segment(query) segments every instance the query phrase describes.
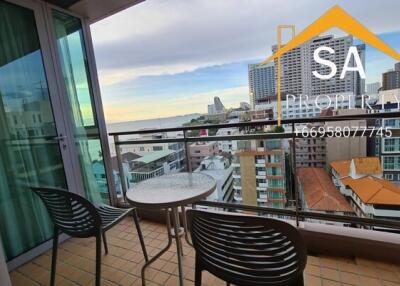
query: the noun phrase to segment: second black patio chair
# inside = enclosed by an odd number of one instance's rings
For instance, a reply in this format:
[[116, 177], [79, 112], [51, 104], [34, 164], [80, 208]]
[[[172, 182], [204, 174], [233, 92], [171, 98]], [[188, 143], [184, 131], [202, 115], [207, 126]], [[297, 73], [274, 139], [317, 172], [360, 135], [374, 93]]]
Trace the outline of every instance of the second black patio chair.
[[147, 261], [148, 257], [138, 219], [137, 212], [135, 208], [124, 209], [116, 208], [106, 205], [94, 205], [86, 199], [76, 194], [64, 190], [49, 188], [31, 188], [42, 200], [47, 209], [54, 226], [54, 231], [50, 285], [55, 286], [55, 280], [59, 231], [73, 237], [85, 238], [90, 237], [96, 237], [96, 286], [100, 286], [101, 276], [101, 241], [103, 236], [104, 248], [107, 255], [108, 249], [105, 232], [114, 226], [127, 216], [132, 215], [135, 223], [145, 260]]
[[295, 227], [282, 221], [261, 217], [209, 212], [197, 210], [189, 210], [188, 215], [193, 244], [196, 251], [195, 280], [195, 286], [201, 286], [202, 271], [205, 270], [229, 283], [240, 286], [275, 286], [304, 285], [303, 278], [303, 273], [306, 263], [306, 249], [301, 236]]

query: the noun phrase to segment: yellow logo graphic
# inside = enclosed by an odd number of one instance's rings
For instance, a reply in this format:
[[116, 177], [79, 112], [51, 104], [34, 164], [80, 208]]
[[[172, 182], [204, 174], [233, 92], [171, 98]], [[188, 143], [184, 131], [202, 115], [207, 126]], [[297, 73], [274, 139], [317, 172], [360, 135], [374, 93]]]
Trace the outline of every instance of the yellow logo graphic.
[[[332, 28], [339, 28], [345, 32], [352, 35], [367, 44], [368, 44], [378, 50], [400, 62], [400, 53], [393, 49], [351, 16], [340, 7], [336, 5], [329, 10], [299, 34], [294, 36], [294, 26], [290, 25], [284, 25], [278, 26], [278, 44], [276, 52], [271, 56], [262, 62], [261, 64], [265, 64], [273, 60], [277, 59], [277, 101], [278, 121], [278, 125], [280, 125], [281, 117], [281, 98], [280, 83], [281, 79], [280, 64], [280, 57], [287, 52], [293, 49], [318, 36], [322, 33]], [[281, 32], [282, 28], [291, 28], [294, 37], [289, 42], [282, 47], [280, 42], [281, 38]]]

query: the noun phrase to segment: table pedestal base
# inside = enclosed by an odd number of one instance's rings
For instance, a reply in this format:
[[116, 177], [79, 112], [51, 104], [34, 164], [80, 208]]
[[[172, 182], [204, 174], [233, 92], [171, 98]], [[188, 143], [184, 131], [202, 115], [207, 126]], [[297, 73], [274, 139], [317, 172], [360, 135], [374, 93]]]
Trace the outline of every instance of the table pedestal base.
[[182, 264], [183, 254], [183, 248], [181, 238], [184, 234], [186, 242], [190, 245], [192, 245], [189, 239], [187, 226], [186, 215], [184, 206], [182, 206], [182, 217], [183, 227], [180, 226], [179, 212], [178, 207], [171, 208], [172, 214], [173, 223], [173, 227], [171, 227], [171, 221], [169, 211], [169, 209], [166, 210], [166, 220], [168, 236], [168, 242], [165, 248], [164, 248], [158, 253], [144, 264], [141, 271], [142, 285], [145, 286], [146, 282], [145, 277], [145, 269], [160, 257], [171, 247], [172, 243], [172, 239], [175, 239], [177, 248], [178, 268], [179, 274], [179, 278], [180, 286], [184, 286], [183, 275], [183, 268]]

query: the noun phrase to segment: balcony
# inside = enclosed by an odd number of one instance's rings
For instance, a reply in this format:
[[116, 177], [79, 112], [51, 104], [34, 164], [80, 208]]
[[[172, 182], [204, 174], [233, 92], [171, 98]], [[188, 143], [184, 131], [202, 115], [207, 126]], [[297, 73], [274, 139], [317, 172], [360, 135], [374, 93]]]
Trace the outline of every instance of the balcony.
[[[231, 175], [242, 179], [240, 183], [232, 184], [234, 190], [241, 190], [241, 196], [233, 195], [234, 202], [224, 202], [217, 200], [202, 201], [197, 203], [198, 207], [236, 212], [240, 212], [281, 219], [298, 226], [305, 238], [309, 254], [305, 277], [307, 285], [343, 284], [356, 285], [392, 285], [400, 282], [400, 265], [393, 262], [398, 258], [396, 253], [400, 250], [400, 237], [397, 233], [400, 229], [399, 221], [333, 214], [328, 211], [314, 211], [300, 206], [304, 196], [296, 202], [296, 192], [300, 192], [299, 184], [293, 186], [293, 198], [286, 199], [285, 195], [289, 195], [290, 188], [269, 188], [268, 191], [282, 192], [282, 198], [268, 198], [263, 194], [257, 198], [258, 206], [251, 205], [243, 194], [249, 187], [241, 185], [249, 176], [244, 169], [240, 176]], [[136, 235], [130, 221], [124, 221], [109, 233], [110, 254], [104, 257], [102, 277], [105, 285], [140, 285], [140, 271], [143, 260]], [[90, 239], [70, 239], [60, 245], [60, 265], [57, 280], [62, 285], [92, 285], [94, 269], [94, 241]], [[47, 285], [50, 263], [50, 252], [48, 251], [24, 265], [13, 270], [10, 275], [14, 285]], [[169, 251], [150, 268], [147, 278], [155, 285], [177, 285], [177, 271], [176, 256], [173, 251]], [[157, 221], [161, 215], [142, 211], [141, 215], [142, 219], [141, 223], [150, 255], [156, 253], [166, 242], [165, 225]], [[197, 141], [233, 140], [230, 136], [142, 139], [121, 139], [122, 133], [112, 133], [115, 142], [117, 157], [121, 156], [119, 147], [130, 145], [151, 144], [158, 142], [177, 142], [186, 144]], [[185, 243], [184, 248], [185, 255], [184, 264], [185, 281], [187, 285], [193, 285], [193, 262], [194, 250]], [[235, 140], [265, 140], [271, 138], [280, 138], [284, 140], [290, 140], [296, 135], [291, 133], [275, 134], [235, 135]], [[182, 127], [161, 130], [147, 130], [124, 132], [134, 135], [144, 133], [176, 132], [186, 130]], [[122, 194], [132, 187], [122, 182], [113, 203], [117, 205], [123, 203]], [[203, 285], [225, 285], [222, 281], [207, 273]], [[124, 162], [119, 161], [117, 170], [121, 177], [125, 176]], [[275, 123], [269, 122], [245, 123], [249, 125], [260, 124], [266, 125]], [[297, 169], [293, 166], [285, 171], [292, 174]], [[190, 170], [190, 157], [183, 158]], [[267, 204], [284, 206], [280, 208], [265, 207]], [[270, 176], [271, 179], [284, 179], [286, 176]], [[189, 128], [211, 128], [207, 125]], [[213, 128], [222, 128], [227, 125], [214, 125]], [[289, 162], [293, 152], [292, 148], [288, 154]], [[339, 120], [339, 118], [324, 118], [324, 120]], [[372, 119], [383, 115], [371, 115]], [[285, 166], [284, 162], [280, 162], [279, 166]], [[254, 176], [256, 177], [256, 170], [254, 166]], [[248, 160], [255, 164], [256, 160]], [[265, 183], [258, 186], [266, 187]], [[236, 158], [232, 162], [239, 162]], [[339, 184], [339, 178], [335, 182]], [[386, 230], [377, 231], [373, 229]]]
[[[208, 150], [191, 155], [189, 145], [212, 143], [213, 147], [224, 141], [239, 143], [232, 153], [222, 151], [220, 163], [213, 162], [203, 166], [215, 180], [218, 190], [214, 192], [217, 196], [186, 206], [280, 219], [292, 224], [303, 234], [309, 255], [305, 275], [305, 285], [400, 285], [400, 227], [398, 206], [385, 201], [385, 208], [375, 208], [373, 203], [367, 205], [361, 202], [362, 194], [357, 195], [357, 184], [353, 184], [348, 173], [333, 180], [338, 192], [331, 189], [321, 196], [321, 187], [308, 192], [304, 186], [307, 178], [300, 178], [297, 161], [303, 160], [301, 156], [296, 156], [296, 146], [301, 148], [297, 155], [311, 152], [316, 155], [313, 160], [325, 160], [326, 148], [317, 148], [329, 140], [327, 134], [317, 134], [319, 141], [312, 141], [304, 147], [299, 140], [314, 139], [294, 132], [296, 126], [319, 122], [323, 124], [356, 120], [373, 121], [400, 117], [399, 112], [281, 120], [283, 125], [293, 128], [281, 133], [267, 133], [263, 131], [278, 124], [276, 120], [199, 125], [158, 129], [144, 129], [111, 133], [109, 142], [100, 94], [93, 48], [88, 24], [141, 1], [113, 1], [108, 5], [95, 6], [94, 1], [54, 1], [49, 5], [42, 1], [9, 0], [0, 2], [8, 23], [0, 30], [5, 49], [0, 50], [2, 74], [0, 98], [2, 130], [0, 152], [1, 165], [0, 216], [0, 285], [7, 272], [3, 262], [7, 261], [13, 285], [30, 286], [48, 285], [50, 262], [49, 240], [52, 233], [51, 224], [40, 202], [26, 191], [32, 183], [44, 186], [50, 185], [72, 190], [94, 202], [126, 207], [125, 195], [128, 190], [137, 187], [136, 183], [169, 173], [186, 172], [202, 172], [191, 163], [200, 164], [207, 157], [217, 156], [216, 152]], [[144, 262], [132, 221], [126, 219], [107, 233], [111, 253], [103, 256], [102, 285], [141, 285], [140, 269]], [[57, 285], [94, 285], [94, 239], [67, 238], [60, 244]], [[153, 256], [166, 242], [166, 229], [157, 211], [140, 210], [141, 223], [149, 255]], [[177, 256], [172, 248], [150, 267], [147, 275], [148, 285], [178, 285]], [[184, 276], [186, 285], [194, 285], [194, 249], [184, 243]], [[201, 130], [222, 130], [230, 127], [239, 132], [220, 133], [228, 135], [199, 136]], [[203, 285], [226, 285], [223, 281], [209, 274], [204, 274]], [[283, 175], [272, 176], [256, 167], [284, 167]], [[375, 136], [370, 125], [368, 130], [352, 131], [350, 136]], [[278, 184], [260, 183], [257, 188], [257, 179], [286, 180]], [[400, 138], [399, 122], [390, 124], [393, 135]], [[269, 198], [263, 193], [257, 199], [257, 190], [266, 191], [280, 194]], [[377, 185], [383, 176], [383, 172], [370, 177]], [[146, 157], [142, 153], [146, 150], [162, 152]], [[349, 168], [354, 165], [353, 158], [347, 158]], [[234, 144], [225, 144], [223, 148], [231, 149]], [[62, 10], [56, 3], [65, 2]], [[231, 178], [240, 179], [234, 185]], [[71, 11], [67, 6], [77, 4]], [[6, 251], [6, 258], [2, 254], [3, 246]], [[235, 167], [240, 173], [232, 173]], [[386, 189], [391, 184], [384, 182]], [[386, 163], [396, 166], [394, 161]]]
[[[358, 257], [340, 257], [321, 254], [319, 255], [309, 255], [307, 266], [305, 270], [305, 285], [371, 285], [375, 286], [398, 285], [400, 281], [400, 264], [390, 263]], [[108, 233], [110, 253], [103, 257], [103, 271], [102, 275], [103, 285], [111, 286], [122, 285], [141, 285], [140, 270], [143, 263], [143, 259], [137, 237], [131, 221], [125, 220]], [[59, 246], [59, 271], [56, 280], [57, 285], [78, 285], [85, 286], [94, 285], [94, 239], [70, 239]], [[37, 286], [48, 285], [51, 257], [50, 250], [26, 264], [12, 271], [10, 275], [13, 286]], [[174, 252], [168, 250], [148, 271], [148, 285], [177, 286], [178, 282], [176, 256]], [[156, 252], [164, 246], [166, 237], [164, 224], [147, 221], [141, 222], [147, 249], [151, 255]], [[185, 285], [194, 285], [194, 250], [184, 243], [184, 263]], [[203, 285], [214, 286], [226, 286], [225, 282], [208, 273], [203, 275]]]

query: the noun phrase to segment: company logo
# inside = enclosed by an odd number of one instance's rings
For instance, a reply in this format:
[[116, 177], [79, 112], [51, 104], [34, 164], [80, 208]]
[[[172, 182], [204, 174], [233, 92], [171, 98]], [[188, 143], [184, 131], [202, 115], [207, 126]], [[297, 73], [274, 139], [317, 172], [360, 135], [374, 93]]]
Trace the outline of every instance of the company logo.
[[[318, 36], [322, 33], [332, 28], [338, 28], [380, 51], [398, 61], [400, 61], [400, 53], [393, 49], [346, 12], [340, 7], [336, 5], [329, 10], [295, 37], [294, 32], [294, 26], [290, 25], [282, 25], [278, 26], [278, 44], [276, 52], [260, 64], [265, 64], [277, 59], [277, 99], [278, 125], [280, 125], [281, 117], [281, 76], [280, 57], [291, 50], [309, 41]], [[340, 79], [344, 78], [347, 72], [355, 71], [359, 73], [360, 78], [365, 79], [365, 71], [356, 47], [352, 46], [348, 51], [345, 62], [340, 75]], [[330, 71], [327, 75], [319, 74], [317, 70], [312, 72], [314, 76], [322, 80], [330, 79], [336, 75], [337, 71], [337, 67], [335, 63], [326, 59], [320, 58], [320, 52], [325, 51], [332, 55], [336, 52], [331, 48], [326, 46], [321, 46], [315, 50], [313, 55], [314, 61], [322, 65], [329, 67]], [[293, 37], [289, 42], [282, 46], [280, 42], [281, 38], [281, 32], [282, 28], [292, 28]], [[354, 57], [354, 66], [350, 66], [350, 60]]]

